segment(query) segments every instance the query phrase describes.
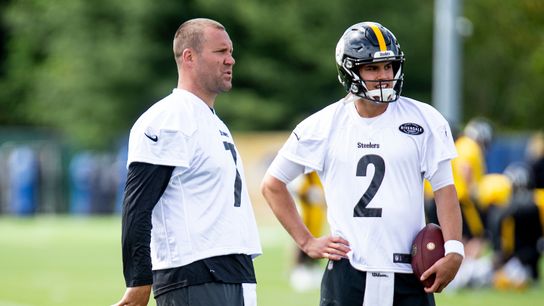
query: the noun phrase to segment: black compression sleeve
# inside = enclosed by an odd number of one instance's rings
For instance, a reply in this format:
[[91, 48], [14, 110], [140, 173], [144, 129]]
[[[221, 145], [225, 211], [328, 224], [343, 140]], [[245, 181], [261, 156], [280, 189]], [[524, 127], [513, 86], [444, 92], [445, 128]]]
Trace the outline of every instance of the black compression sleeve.
[[163, 166], [144, 163], [131, 163], [128, 170], [127, 181], [125, 186], [122, 217], [122, 243], [123, 271], [127, 287], [132, 287], [152, 284], [152, 277], [150, 251], [151, 230], [152, 226], [151, 220], [152, 214], [152, 210], [164, 192], [172, 175], [174, 166]]

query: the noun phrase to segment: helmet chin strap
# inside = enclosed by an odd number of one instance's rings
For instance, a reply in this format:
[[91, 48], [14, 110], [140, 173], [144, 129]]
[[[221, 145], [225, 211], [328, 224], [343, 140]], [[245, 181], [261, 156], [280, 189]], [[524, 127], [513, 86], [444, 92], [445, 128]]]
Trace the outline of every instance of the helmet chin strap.
[[366, 98], [370, 99], [371, 101], [380, 102], [388, 102], [392, 101], [396, 99], [396, 91], [392, 88], [377, 88], [379, 89], [370, 90], [365, 93]]
[[372, 82], [376, 82], [380, 85], [386, 82], [392, 82], [392, 87], [382, 88], [380, 87], [376, 89], [372, 90], [368, 90], [364, 80], [361, 79], [357, 74], [353, 73], [352, 76], [355, 82], [351, 84], [350, 92], [353, 94], [360, 97], [376, 103], [389, 103], [397, 100], [398, 96], [397, 92], [394, 88], [398, 80], [400, 73], [400, 69], [393, 80], [387, 80], [369, 81]]

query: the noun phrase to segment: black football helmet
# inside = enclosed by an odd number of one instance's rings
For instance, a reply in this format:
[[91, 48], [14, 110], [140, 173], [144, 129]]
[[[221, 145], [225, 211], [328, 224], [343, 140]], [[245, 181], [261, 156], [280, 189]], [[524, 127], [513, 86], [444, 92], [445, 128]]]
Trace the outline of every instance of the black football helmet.
[[[344, 33], [338, 42], [336, 48], [336, 63], [338, 74], [338, 79], [347, 91], [360, 97], [374, 102], [383, 103], [395, 102], [399, 97], [401, 93], [403, 82], [403, 71], [404, 55], [396, 38], [393, 33], [379, 23], [371, 22], [362, 22], [351, 26]], [[393, 88], [376, 89], [369, 91], [365, 84], [365, 80], [360, 79], [359, 68], [362, 65], [390, 61], [393, 67], [394, 79], [381, 81], [393, 82]]]
[[503, 174], [510, 179], [514, 191], [517, 191], [527, 189], [532, 185], [532, 176], [531, 171], [528, 165], [523, 162], [516, 161], [511, 163], [504, 169]]
[[493, 140], [494, 132], [493, 127], [490, 121], [483, 117], [475, 117], [470, 120], [465, 127], [463, 133], [468, 137], [479, 143], [484, 149], [488, 149]]

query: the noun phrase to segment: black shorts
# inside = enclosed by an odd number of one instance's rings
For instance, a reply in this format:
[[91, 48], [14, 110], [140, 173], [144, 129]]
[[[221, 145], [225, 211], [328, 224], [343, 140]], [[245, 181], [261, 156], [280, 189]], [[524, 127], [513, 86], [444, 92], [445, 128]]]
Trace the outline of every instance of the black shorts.
[[244, 306], [244, 290], [242, 284], [234, 284], [226, 283], [210, 282], [204, 284], [185, 287], [164, 293], [156, 298], [157, 306], [223, 306], [227, 305], [232, 306]]
[[[363, 305], [366, 280], [366, 272], [355, 269], [346, 258], [332, 263], [332, 269], [329, 269], [330, 261], [325, 271], [321, 286], [321, 291], [320, 306], [359, 306]], [[426, 293], [421, 283], [414, 274], [395, 273], [393, 306], [435, 306], [434, 295]]]

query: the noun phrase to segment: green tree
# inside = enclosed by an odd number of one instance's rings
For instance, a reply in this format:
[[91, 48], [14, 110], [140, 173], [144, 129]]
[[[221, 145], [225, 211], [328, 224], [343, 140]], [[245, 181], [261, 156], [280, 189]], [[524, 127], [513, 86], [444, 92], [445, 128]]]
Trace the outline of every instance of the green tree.
[[474, 29], [473, 35], [466, 39], [464, 61], [464, 113], [466, 119], [479, 115], [485, 115], [501, 127], [507, 129], [540, 129], [544, 127], [541, 117], [544, 112], [544, 104], [542, 98], [544, 94], [544, 28], [544, 0], [515, 0], [498, 2], [490, 0], [480, 1], [465, 1], [465, 14], [472, 21]]
[[[6, 78], [0, 83], [5, 92], [1, 97], [2, 106], [10, 108], [17, 114], [24, 114], [23, 122], [54, 127], [65, 133], [79, 144], [92, 147], [108, 146], [122, 134], [144, 107], [159, 96], [168, 78], [172, 87], [175, 82], [175, 67], [163, 65], [163, 57], [156, 55], [166, 53], [156, 42], [161, 23], [171, 21], [171, 5], [164, 4], [160, 9], [153, 3], [143, 0], [134, 0], [125, 2], [70, 0], [49, 1], [43, 0], [13, 1], [3, 15], [8, 32], [8, 56], [6, 62]], [[188, 18], [181, 13], [175, 18]]]
[[[137, 116], [176, 85], [177, 75], [171, 52], [172, 35], [181, 22], [193, 17], [208, 17], [216, 19], [225, 25], [234, 43], [236, 64], [234, 71], [234, 87], [231, 92], [218, 98], [217, 111], [233, 130], [288, 130], [307, 115], [342, 97], [345, 93], [337, 81], [334, 52], [337, 41], [347, 27], [357, 22], [370, 20], [380, 22], [395, 33], [406, 56], [404, 94], [431, 104], [433, 35], [433, 0], [408, 0], [391, 2], [360, 0], [317, 0], [309, 1], [287, 0], [208, 0], [158, 1], [128, 0], [124, 2], [71, 0], [0, 1], [0, 109], [0, 124], [48, 126], [57, 129], [82, 145], [89, 147], [107, 147], [127, 132]], [[504, 128], [528, 129], [542, 127], [539, 116], [544, 110], [542, 83], [544, 79], [544, 2], [540, 0], [506, 0], [499, 3], [491, 0], [463, 1], [465, 14], [474, 25], [473, 35], [464, 40], [463, 87], [464, 120], [476, 115], [487, 116]]]
[[[413, 63], [418, 63], [417, 58], [429, 58], [431, 50], [430, 41], [432, 18], [427, 13], [431, 11], [423, 5], [410, 16], [405, 13], [411, 4], [419, 3], [414, 0], [403, 2], [393, 11], [387, 3], [367, 1], [373, 6], [363, 14], [356, 8], [363, 7], [361, 1], [343, 0], [332, 3], [322, 0], [305, 3], [293, 0], [273, 1], [259, 1], [235, 0], [227, 2], [214, 0], [176, 1], [158, 1], [132, 0], [118, 4], [103, 0], [90, 3], [80, 0], [51, 2], [43, 0], [30, 0], [11, 3], [2, 16], [8, 33], [8, 53], [4, 78], [0, 81], [4, 94], [0, 97], [2, 106], [20, 115], [14, 119], [0, 118], [3, 123], [24, 123], [54, 126], [87, 146], [106, 146], [126, 131], [138, 114], [175, 85], [175, 69], [170, 52], [173, 31], [183, 20], [198, 16], [208, 16], [219, 20], [226, 25], [235, 43], [235, 55], [238, 61], [235, 70], [235, 88], [230, 94], [219, 97], [218, 110], [234, 129], [289, 129], [304, 116], [339, 98], [344, 94], [336, 79], [336, 70], [333, 57], [336, 41], [348, 25], [364, 20], [377, 20], [387, 25], [401, 36], [411, 34], [402, 40], [404, 48]], [[417, 66], [407, 64], [406, 71], [410, 76], [405, 93], [418, 93], [420, 97], [428, 98], [430, 63], [422, 61]], [[405, 31], [401, 19], [416, 18], [423, 20], [417, 28]], [[425, 34], [412, 39], [408, 38], [423, 29]]]

